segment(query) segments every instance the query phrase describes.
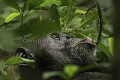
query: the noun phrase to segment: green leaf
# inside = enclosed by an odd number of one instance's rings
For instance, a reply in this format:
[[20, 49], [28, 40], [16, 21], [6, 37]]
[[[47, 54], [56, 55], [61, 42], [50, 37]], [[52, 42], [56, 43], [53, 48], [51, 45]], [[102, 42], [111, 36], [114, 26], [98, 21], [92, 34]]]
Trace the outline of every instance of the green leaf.
[[44, 2], [39, 6], [44, 7], [48, 7], [49, 5], [49, 7], [54, 4], [58, 6], [62, 5], [61, 4], [61, 1], [59, 0], [44, 0]]
[[1, 0], [4, 2], [8, 5], [18, 10], [19, 10], [19, 8], [18, 1], [20, 0]]
[[107, 47], [102, 43], [101, 42], [98, 46], [106, 55], [110, 61], [112, 61], [113, 57], [108, 47]]
[[26, 7], [28, 10], [32, 10], [43, 2], [45, 0], [27, 0], [26, 5]]
[[[32, 34], [31, 38], [32, 37], [35, 37], [33, 38], [42, 36], [51, 32], [60, 31], [61, 29], [61, 27], [59, 27], [59, 20], [58, 22], [59, 18], [57, 14], [53, 16], [56, 16], [54, 19], [54, 17], [52, 18], [48, 18], [45, 16], [40, 16], [40, 19], [38, 16], [37, 16], [33, 19], [34, 18], [29, 18], [29, 21], [24, 24], [24, 27], [20, 27], [22, 28], [16, 30], [16, 33], [19, 35], [25, 35]], [[50, 12], [53, 13], [54, 13], [54, 14], [58, 12], [53, 11], [55, 12]], [[54, 15], [52, 14], [48, 16], [52, 16]], [[34, 16], [33, 14], [31, 17]], [[45, 20], [43, 19], [46, 18]], [[35, 14], [37, 15], [39, 14]], [[42, 17], [42, 20], [41, 18]]]
[[0, 71], [1, 71], [7, 67], [7, 64], [6, 66], [4, 61], [0, 61]]
[[36, 61], [28, 59], [24, 58], [20, 58], [27, 63], [34, 63]]
[[18, 57], [11, 57], [4, 62], [9, 65], [17, 64], [25, 62], [22, 58]]
[[69, 65], [64, 67], [64, 71], [70, 78], [73, 77], [76, 72], [78, 72], [79, 68], [78, 66], [74, 65]]
[[87, 26], [87, 25], [91, 25], [96, 19], [97, 21], [97, 12], [95, 11], [91, 11], [93, 12], [90, 12], [86, 15], [84, 17], [80, 22], [79, 28], [83, 28]]
[[58, 76], [64, 79], [65, 80], [67, 80], [66, 76], [61, 72], [57, 71], [53, 71], [55, 72], [44, 72], [43, 75], [43, 79], [47, 80], [48, 79], [52, 77]]
[[[109, 35], [109, 36], [113, 36], [113, 33], [110, 31], [106, 29], [103, 29], [103, 33]], [[109, 25], [109, 27], [110, 27], [110, 26]]]
[[80, 9], [76, 9], [75, 13], [80, 14], [85, 14], [87, 12], [84, 10]]
[[71, 26], [72, 20], [74, 18], [75, 14], [75, 9], [76, 11], [75, 4], [75, 0], [70, 0], [68, 1], [67, 2], [67, 8], [65, 13], [66, 15], [64, 18], [63, 16], [64, 20], [64, 28], [61, 30], [66, 31], [70, 31], [68, 30]]
[[109, 45], [111, 53], [113, 53], [113, 49], [114, 39], [112, 37], [108, 39], [109, 41]]
[[4, 62], [9, 65], [24, 63], [30, 63], [35, 61], [33, 60], [31, 60], [19, 57], [12, 57], [8, 59]]
[[[77, 32], [76, 31], [83, 34], [88, 37], [91, 37], [92, 34], [92, 39], [94, 35], [95, 36], [97, 32], [96, 27], [96, 22], [95, 22], [97, 19], [97, 12], [96, 11], [92, 11], [92, 12], [87, 13], [89, 14], [82, 15], [78, 15], [74, 17], [71, 23], [71, 27], [70, 27], [73, 31]], [[82, 32], [81, 33], [81, 31], [82, 31]], [[96, 33], [95, 34], [95, 32], [96, 32]]]
[[[14, 50], [14, 49], [17, 45], [16, 46], [15, 38], [16, 38], [13, 32], [13, 30], [9, 30], [5, 28], [6, 29], [0, 29], [0, 46], [1, 46], [3, 50], [10, 52]], [[5, 54], [4, 53], [4, 55], [5, 55]]]
[[11, 21], [12, 20], [16, 17], [20, 15], [20, 13], [18, 12], [13, 12], [15, 13], [11, 13], [5, 20], [6, 23]]
[[51, 19], [53, 22], [58, 24], [58, 27], [60, 23], [59, 18], [59, 14], [57, 8], [57, 7], [54, 3], [51, 7], [50, 11], [51, 15]]

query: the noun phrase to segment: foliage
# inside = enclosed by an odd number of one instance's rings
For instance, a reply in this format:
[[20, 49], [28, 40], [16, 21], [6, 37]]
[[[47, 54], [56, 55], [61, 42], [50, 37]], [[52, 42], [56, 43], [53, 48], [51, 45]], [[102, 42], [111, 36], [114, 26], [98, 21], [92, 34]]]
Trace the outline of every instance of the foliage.
[[[1, 50], [7, 51], [13, 53], [13, 49], [14, 51], [17, 46], [23, 46], [20, 41], [20, 40], [24, 38], [28, 38], [31, 40], [33, 40], [50, 32], [54, 32], [59, 31], [68, 33], [74, 36], [75, 37], [80, 37], [82, 38], [87, 37], [91, 37], [95, 43], [98, 35], [99, 28], [98, 19], [99, 14], [98, 16], [97, 8], [91, 6], [95, 5], [94, 1], [92, 0], [91, 1], [87, 0], [0, 0], [0, 8], [1, 6], [0, 15], [0, 55], [5, 53], [1, 53]], [[96, 53], [98, 60], [99, 63], [111, 63], [112, 61], [113, 53], [113, 36], [111, 24], [111, 15], [113, 11], [113, 9], [111, 0], [106, 0], [108, 4], [105, 4], [104, 0], [97, 0], [100, 5], [102, 9], [102, 14], [104, 21], [104, 26], [103, 30], [101, 43], [98, 45], [98, 49]], [[52, 76], [58, 75], [62, 77], [67, 80], [68, 80], [74, 75], [75, 75], [80, 67], [72, 65], [69, 65], [64, 68], [63, 72], [55, 72], [47, 73], [42, 77], [48, 78]], [[0, 60], [0, 70], [2, 74], [4, 74], [6, 67], [15, 64], [23, 63], [25, 62], [29, 63], [33, 62], [33, 61], [22, 59], [18, 57], [12, 57], [6, 60], [7, 61]], [[7, 76], [3, 75], [1, 75], [4, 77], [3, 78]], [[85, 70], [82, 67], [81, 70]], [[5, 56], [0, 56], [0, 58], [3, 57]], [[2, 79], [5, 80], [9, 80], [7, 79]], [[112, 66], [108, 66], [106, 67], [110, 67]], [[10, 56], [11, 54], [7, 55]]]

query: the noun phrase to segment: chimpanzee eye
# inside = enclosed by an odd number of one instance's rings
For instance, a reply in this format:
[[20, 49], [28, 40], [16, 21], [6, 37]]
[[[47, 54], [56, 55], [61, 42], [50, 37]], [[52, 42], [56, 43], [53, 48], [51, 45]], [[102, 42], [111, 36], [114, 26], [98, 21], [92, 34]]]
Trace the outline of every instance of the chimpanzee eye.
[[70, 39], [71, 37], [67, 35], [66, 38], [66, 39]]
[[59, 36], [55, 36], [54, 39], [56, 40], [60, 40], [60, 37]]
[[52, 38], [56, 40], [60, 40], [60, 39], [59, 35], [60, 36], [58, 33], [54, 33], [53, 35], [52, 33]]

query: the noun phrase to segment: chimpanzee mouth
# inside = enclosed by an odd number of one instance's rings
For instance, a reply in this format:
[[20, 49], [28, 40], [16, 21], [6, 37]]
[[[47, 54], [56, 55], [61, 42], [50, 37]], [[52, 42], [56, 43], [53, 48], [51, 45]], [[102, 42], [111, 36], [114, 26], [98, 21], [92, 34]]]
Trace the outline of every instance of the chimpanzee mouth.
[[95, 46], [92, 39], [88, 37], [80, 41], [81, 46], [82, 45], [85, 45], [91, 48], [95, 48]]
[[86, 46], [90, 49], [95, 48], [95, 45], [92, 43], [81, 43], [81, 45], [85, 45]]

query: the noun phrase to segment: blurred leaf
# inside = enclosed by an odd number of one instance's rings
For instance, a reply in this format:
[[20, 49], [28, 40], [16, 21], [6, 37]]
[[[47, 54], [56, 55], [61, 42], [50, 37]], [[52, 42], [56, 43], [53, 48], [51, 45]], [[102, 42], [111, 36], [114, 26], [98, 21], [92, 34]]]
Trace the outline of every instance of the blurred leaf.
[[[97, 0], [102, 8], [105, 10], [107, 10], [113, 7], [110, 6], [113, 6], [112, 0]], [[108, 14], [109, 14], [109, 13], [108, 12]]]
[[4, 23], [4, 19], [1, 15], [0, 13], [0, 27], [2, 23], [3, 24]]
[[25, 62], [22, 58], [18, 57], [11, 57], [4, 62], [9, 65], [17, 64]]
[[84, 17], [80, 22], [79, 24], [81, 24], [77, 27], [79, 28], [83, 28], [87, 26], [87, 25], [91, 25], [96, 19], [97, 21], [98, 16], [97, 18], [97, 12], [95, 11], [91, 11], [93, 12], [90, 12], [86, 15]]
[[64, 6], [68, 4], [67, 0], [60, 0], [63, 6]]
[[77, 2], [77, 4], [76, 5], [80, 7], [89, 7], [94, 5], [94, 0], [76, 0]]
[[2, 72], [2, 76], [3, 80], [11, 80], [13, 78], [13, 74], [11, 74], [12, 68], [12, 66], [7, 66]]
[[85, 14], [87, 12], [84, 10], [80, 9], [76, 9], [75, 13], [80, 14]]
[[112, 38], [109, 38], [109, 45], [111, 53], [113, 53], [113, 49], [114, 45], [113, 47], [114, 42], [114, 38], [110, 37]]
[[27, 0], [26, 4], [26, 8], [29, 10], [32, 10], [42, 3], [44, 0]]
[[88, 37], [92, 37], [93, 38], [97, 37], [96, 33], [97, 34], [96, 24], [97, 16], [97, 12], [96, 11], [92, 11], [87, 14], [83, 15], [78, 15], [74, 17], [71, 23], [71, 28], [70, 26], [71, 30], [70, 32], [73, 31], [78, 33], [79, 34], [80, 33]]
[[76, 73], [79, 71], [79, 67], [75, 65], [67, 65], [69, 66], [65, 66], [64, 69], [64, 73], [66, 73], [71, 79], [75, 74]]
[[[42, 17], [41, 14], [38, 18], [37, 13], [34, 18], [31, 19], [30, 17], [29, 21], [24, 24], [24, 26], [16, 30], [16, 32], [17, 34], [22, 36], [25, 35], [31, 34], [33, 38], [34, 37], [39, 37], [46, 34], [51, 32], [60, 31], [61, 29], [62, 28], [58, 25], [60, 25], [59, 22], [59, 15], [54, 13], [58, 13], [54, 11], [55, 12], [47, 12], [51, 15], [47, 15], [51, 17], [46, 18], [48, 17], [46, 16], [44, 16], [44, 13]], [[54, 18], [52, 13], [56, 14], [54, 16]], [[31, 17], [34, 16], [33, 14]], [[44, 19], [45, 17], [45, 21]]]
[[59, 0], [44, 0], [44, 2], [39, 6], [44, 7], [49, 7], [47, 6], [51, 7], [51, 5], [56, 4], [54, 5], [60, 6], [61, 5], [61, 1]]
[[1, 0], [3, 1], [8, 5], [18, 10], [19, 12], [19, 9], [18, 0]]
[[67, 31], [71, 26], [72, 20], [74, 18], [75, 14], [75, 9], [76, 11], [75, 4], [75, 0], [69, 0], [67, 4], [67, 8], [65, 14], [66, 12], [66, 16], [64, 18], [64, 24], [63, 31]]
[[3, 50], [7, 51], [11, 51], [16, 47], [15, 38], [15, 34], [13, 34], [13, 30], [4, 29], [0, 29], [0, 45]]
[[0, 71], [1, 71], [7, 67], [7, 64], [6, 66], [4, 61], [0, 61]]
[[[57, 23], [57, 24], [60, 24], [59, 18], [59, 14], [57, 8], [57, 7], [54, 3], [51, 7], [50, 11], [51, 13], [51, 20]], [[60, 25], [58, 25], [58, 26], [59, 26]]]
[[101, 63], [97, 64], [97, 66], [106, 72], [107, 72], [111, 73], [112, 69], [112, 63]]
[[16, 17], [20, 15], [20, 13], [18, 12], [13, 12], [15, 13], [11, 13], [5, 20], [6, 23], [11, 21], [12, 20]]
[[4, 62], [9, 65], [24, 63], [33, 63], [34, 61], [35, 60], [31, 60], [19, 57], [12, 57], [8, 59]]
[[55, 71], [51, 72], [44, 72], [43, 75], [43, 79], [47, 80], [48, 79], [56, 76], [62, 78], [64, 79], [62, 80], [67, 80], [67, 78], [64, 74], [63, 72]]
[[110, 31], [106, 29], [103, 29], [103, 33], [104, 33], [110, 36], [110, 37], [113, 36], [113, 33]]
[[9, 27], [8, 25], [18, 23], [20, 21], [12, 21], [8, 22], [6, 23], [5, 21], [2, 25], [2, 26]]
[[80, 25], [80, 23], [83, 18], [83, 16], [79, 15], [80, 16], [75, 16], [72, 21], [71, 26], [71, 27], [73, 30], [79, 27]]
[[107, 46], [102, 43], [101, 42], [98, 46], [106, 55], [110, 61], [112, 61], [113, 57], [109, 49], [107, 48], [109, 47], [105, 47]]

